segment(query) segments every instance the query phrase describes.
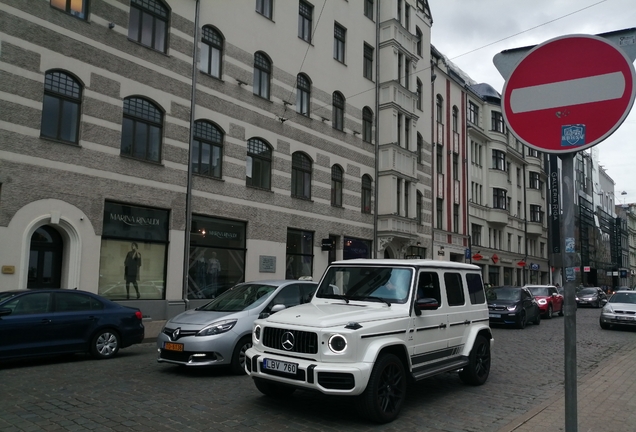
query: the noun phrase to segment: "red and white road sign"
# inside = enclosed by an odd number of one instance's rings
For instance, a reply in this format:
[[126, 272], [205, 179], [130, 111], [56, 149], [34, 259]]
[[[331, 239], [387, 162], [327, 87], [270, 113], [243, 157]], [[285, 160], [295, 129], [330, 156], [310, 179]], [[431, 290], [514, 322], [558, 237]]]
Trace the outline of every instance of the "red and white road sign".
[[533, 48], [513, 70], [503, 89], [503, 115], [512, 132], [520, 141], [538, 150], [553, 153], [565, 153], [574, 152], [594, 146], [612, 134], [626, 118], [633, 104], [636, 93], [635, 81], [636, 77], [633, 64], [622, 50], [607, 39], [591, 35], [568, 35], [549, 40]]

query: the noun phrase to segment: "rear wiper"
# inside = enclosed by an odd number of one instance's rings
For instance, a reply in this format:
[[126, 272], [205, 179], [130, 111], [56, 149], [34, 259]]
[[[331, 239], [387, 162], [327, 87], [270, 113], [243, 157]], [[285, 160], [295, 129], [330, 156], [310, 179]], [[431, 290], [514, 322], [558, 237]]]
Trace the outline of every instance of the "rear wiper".
[[383, 298], [375, 296], [358, 296], [354, 297], [351, 297], [352, 300], [371, 300], [385, 303], [389, 306], [391, 306], [391, 302]]
[[334, 294], [325, 294], [327, 295], [322, 295], [318, 297], [327, 298], [341, 299], [344, 300], [347, 304], [349, 303], [349, 299], [348, 297], [344, 295]]

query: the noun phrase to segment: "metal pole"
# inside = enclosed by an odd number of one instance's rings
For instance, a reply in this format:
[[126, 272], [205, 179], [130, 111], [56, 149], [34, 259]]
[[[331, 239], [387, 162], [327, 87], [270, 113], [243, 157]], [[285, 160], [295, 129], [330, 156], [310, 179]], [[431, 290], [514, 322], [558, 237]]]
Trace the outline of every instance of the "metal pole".
[[559, 155], [562, 162], [562, 172], [563, 184], [562, 193], [563, 213], [561, 231], [562, 238], [561, 243], [563, 262], [563, 272], [566, 276], [563, 284], [564, 288], [564, 352], [565, 364], [564, 368], [565, 374], [565, 432], [577, 432], [578, 428], [577, 421], [577, 371], [576, 348], [576, 305], [575, 294], [576, 286], [574, 269], [577, 259], [575, 245], [574, 170], [574, 163], [575, 153]]

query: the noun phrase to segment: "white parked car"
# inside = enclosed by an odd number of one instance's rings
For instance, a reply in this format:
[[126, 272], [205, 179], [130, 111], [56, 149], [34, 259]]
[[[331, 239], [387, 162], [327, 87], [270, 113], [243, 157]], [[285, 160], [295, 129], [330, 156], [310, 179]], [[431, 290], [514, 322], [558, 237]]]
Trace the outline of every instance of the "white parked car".
[[615, 325], [628, 326], [636, 326], [636, 291], [618, 291], [613, 294], [603, 308], [601, 312], [600, 320], [600, 325], [602, 329], [608, 329]]
[[309, 389], [332, 395], [345, 395], [355, 397], [356, 405], [364, 416], [381, 423], [390, 422], [398, 416], [406, 396], [406, 385], [410, 378], [417, 380], [457, 370], [461, 379], [472, 386], [486, 383], [489, 374], [493, 341], [480, 267], [468, 264], [428, 260], [358, 260], [336, 261], [328, 267], [311, 302], [255, 321], [252, 338], [253, 345], [246, 353], [245, 371], [253, 377], [256, 387], [264, 394], [278, 397], [289, 395], [296, 389]]

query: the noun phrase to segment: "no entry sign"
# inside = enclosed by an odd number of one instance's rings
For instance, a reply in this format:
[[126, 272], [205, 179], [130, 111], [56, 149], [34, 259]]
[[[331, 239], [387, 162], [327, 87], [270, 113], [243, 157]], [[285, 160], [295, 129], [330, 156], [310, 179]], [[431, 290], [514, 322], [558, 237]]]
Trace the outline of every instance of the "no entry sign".
[[565, 153], [574, 152], [596, 145], [614, 132], [626, 118], [633, 104], [636, 94], [634, 65], [622, 50], [604, 38], [591, 35], [570, 35], [552, 39], [533, 48], [517, 65], [504, 85], [503, 94], [503, 115], [512, 132], [523, 143], [539, 150], [551, 153]]

